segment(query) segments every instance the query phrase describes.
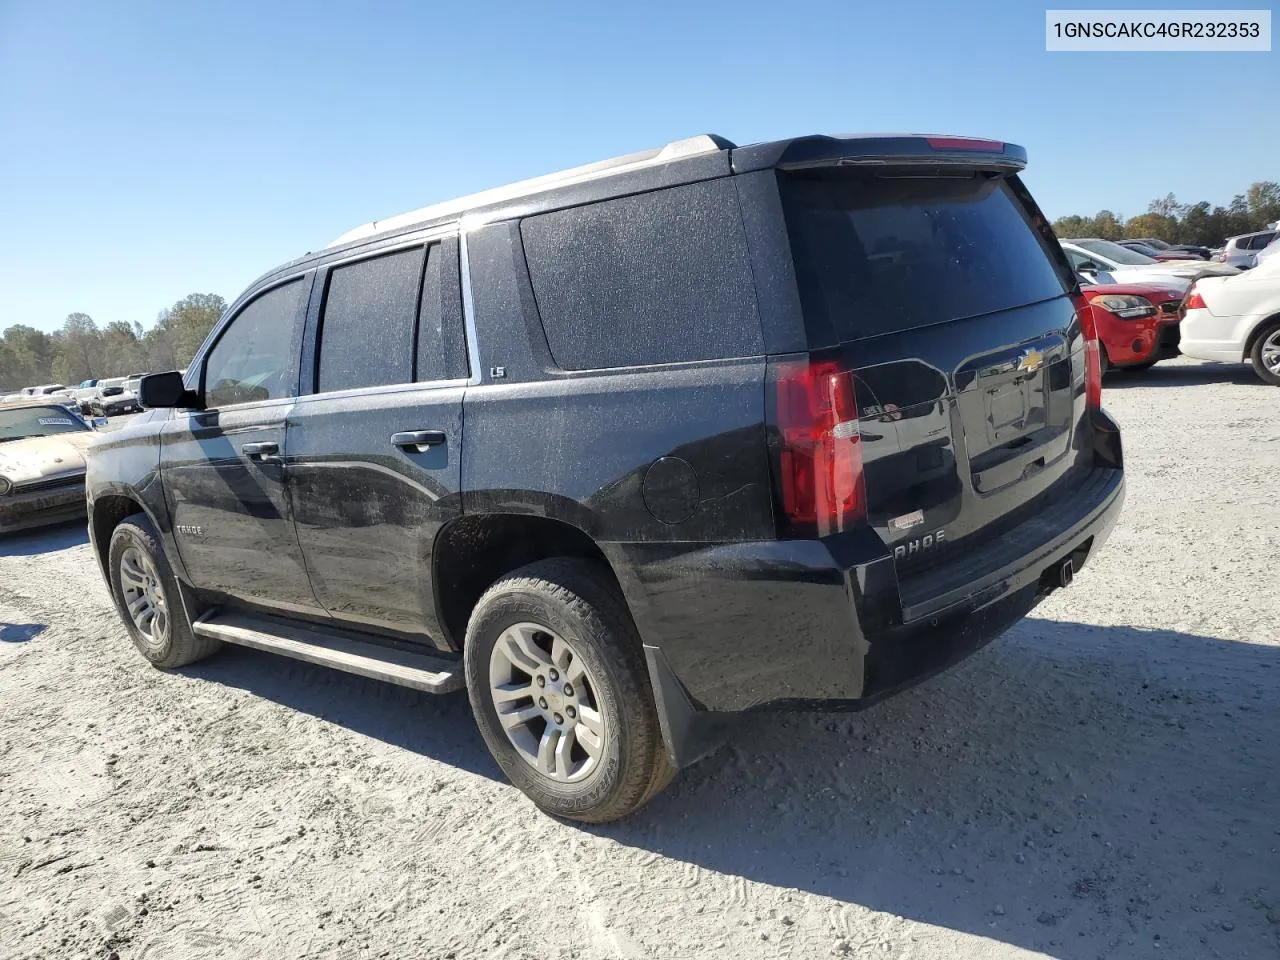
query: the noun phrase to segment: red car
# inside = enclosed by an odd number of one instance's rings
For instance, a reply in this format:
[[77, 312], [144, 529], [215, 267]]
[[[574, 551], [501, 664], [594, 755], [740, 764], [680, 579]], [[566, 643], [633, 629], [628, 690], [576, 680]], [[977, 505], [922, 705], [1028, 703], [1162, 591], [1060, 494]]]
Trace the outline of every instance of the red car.
[[1180, 337], [1180, 308], [1187, 288], [1183, 282], [1128, 284], [1087, 284], [1082, 281], [1081, 291], [1091, 302], [1099, 340], [1102, 347], [1101, 358], [1103, 373], [1112, 368], [1146, 369], [1161, 360], [1177, 356]]

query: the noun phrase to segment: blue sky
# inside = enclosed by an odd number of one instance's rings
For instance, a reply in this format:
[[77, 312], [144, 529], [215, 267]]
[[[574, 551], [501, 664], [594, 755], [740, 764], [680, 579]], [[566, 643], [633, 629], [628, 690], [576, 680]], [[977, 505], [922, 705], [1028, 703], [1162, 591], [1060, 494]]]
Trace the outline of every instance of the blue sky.
[[1137, 214], [1156, 194], [1223, 203], [1258, 179], [1280, 179], [1280, 124], [1265, 115], [1280, 75], [1280, 54], [1051, 54], [1044, 51], [1044, 5], [1025, 3], [665, 3], [495, 3], [79, 2], [0, 0], [0, 328], [19, 322], [52, 330], [71, 312], [150, 324], [159, 310], [191, 292], [216, 292], [230, 299], [266, 268], [320, 246], [356, 224], [476, 190], [708, 131], [742, 143], [810, 132], [906, 130], [971, 134], [1020, 142], [1030, 153], [1027, 182], [1050, 217], [1102, 208]]

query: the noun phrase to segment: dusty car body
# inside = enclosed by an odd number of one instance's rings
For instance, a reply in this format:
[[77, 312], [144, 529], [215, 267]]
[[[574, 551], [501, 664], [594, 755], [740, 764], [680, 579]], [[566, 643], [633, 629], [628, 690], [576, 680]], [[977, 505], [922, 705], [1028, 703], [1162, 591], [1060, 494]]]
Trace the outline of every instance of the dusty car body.
[[9, 404], [0, 410], [0, 534], [76, 519], [85, 514], [85, 450], [97, 435], [92, 424], [58, 402], [33, 400], [18, 404]]

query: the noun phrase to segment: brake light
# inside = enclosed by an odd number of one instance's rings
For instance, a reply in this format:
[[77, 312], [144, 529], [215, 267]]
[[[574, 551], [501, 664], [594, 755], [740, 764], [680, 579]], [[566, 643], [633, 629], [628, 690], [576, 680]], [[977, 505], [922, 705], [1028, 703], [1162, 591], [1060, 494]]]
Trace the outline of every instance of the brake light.
[[791, 361], [778, 364], [775, 371], [777, 423], [781, 441], [779, 469], [782, 505], [790, 535], [820, 536], [850, 528], [866, 520], [865, 484], [853, 374], [834, 361]]
[[1084, 350], [1085, 364], [1085, 392], [1086, 404], [1089, 409], [1101, 409], [1102, 382], [1100, 346], [1097, 337], [1096, 321], [1089, 301], [1081, 295], [1075, 299], [1076, 311], [1085, 340]]
[[1193, 284], [1188, 294], [1185, 304], [1185, 309], [1207, 309], [1207, 305], [1197, 287]]
[[1003, 153], [1005, 146], [1004, 142], [981, 139], [954, 137], [926, 137], [926, 141], [933, 150], [961, 150]]

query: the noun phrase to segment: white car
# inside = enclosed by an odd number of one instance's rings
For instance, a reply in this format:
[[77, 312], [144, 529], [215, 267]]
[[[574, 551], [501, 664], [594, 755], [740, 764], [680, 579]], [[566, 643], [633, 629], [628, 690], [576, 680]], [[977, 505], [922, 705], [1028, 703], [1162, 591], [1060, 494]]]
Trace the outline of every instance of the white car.
[[1234, 275], [1239, 272], [1235, 267], [1205, 261], [1193, 260], [1158, 261], [1110, 241], [1099, 239], [1062, 240], [1060, 244], [1075, 271], [1097, 277], [1098, 283], [1132, 283], [1165, 282], [1171, 277], [1181, 278], [1188, 281], [1211, 275]]
[[1195, 281], [1185, 301], [1186, 313], [1181, 325], [1180, 351], [1183, 355], [1204, 360], [1231, 362], [1248, 361], [1264, 382], [1280, 387], [1280, 257], [1271, 256], [1251, 270], [1233, 277], [1208, 277]]
[[1280, 253], [1280, 230], [1268, 246], [1256, 253], [1255, 258], [1255, 265], [1260, 265]]

